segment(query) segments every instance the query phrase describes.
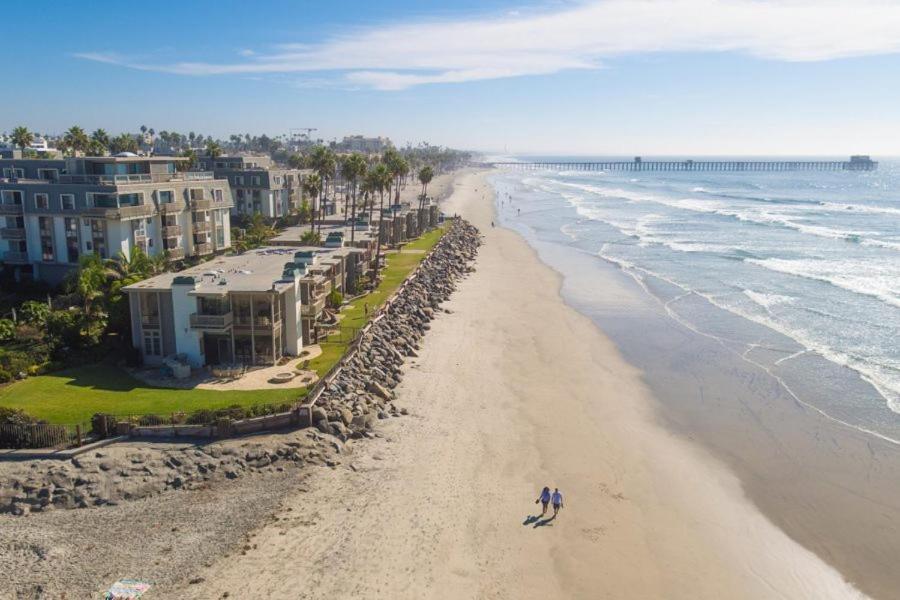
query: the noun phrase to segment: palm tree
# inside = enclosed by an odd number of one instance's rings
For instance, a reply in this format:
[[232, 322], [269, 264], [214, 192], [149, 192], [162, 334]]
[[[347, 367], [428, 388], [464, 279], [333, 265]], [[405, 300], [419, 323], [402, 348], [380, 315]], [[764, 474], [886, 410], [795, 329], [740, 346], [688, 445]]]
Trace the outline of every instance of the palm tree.
[[193, 149], [189, 148], [182, 152], [180, 156], [187, 158], [188, 160], [183, 162], [179, 162], [176, 164], [176, 168], [181, 171], [187, 171], [193, 169], [197, 164], [198, 160], [196, 152]]
[[[318, 174], [313, 173], [306, 177], [303, 183], [303, 190], [311, 197], [315, 200], [320, 192], [322, 187], [321, 179]], [[311, 220], [311, 233], [315, 228], [315, 213], [316, 207], [314, 207], [312, 211]]]
[[141, 125], [140, 128], [139, 128], [143, 136], [144, 133], [145, 135], [148, 130], [148, 129], [145, 125]]
[[67, 148], [71, 151], [73, 156], [79, 152], [87, 152], [90, 143], [90, 139], [82, 128], [78, 126], [73, 126], [63, 135], [63, 140]]
[[139, 148], [136, 140], [133, 136], [126, 133], [123, 133], [109, 141], [109, 153], [116, 154], [123, 152], [129, 152], [136, 153]]
[[357, 203], [357, 196], [360, 179], [365, 175], [367, 167], [365, 159], [360, 153], [354, 153], [344, 158], [341, 171], [345, 179], [350, 186], [352, 197], [351, 220], [351, 244], [355, 238], [356, 207]]
[[433, 169], [430, 165], [426, 165], [419, 171], [418, 176], [419, 180], [422, 184], [422, 194], [421, 194], [419, 207], [423, 209], [427, 192], [427, 184], [433, 179], [434, 173]]
[[14, 129], [11, 136], [12, 141], [15, 145], [19, 146], [24, 153], [26, 149], [30, 147], [34, 140], [34, 136], [25, 126], [19, 126]]
[[93, 315], [96, 301], [104, 296], [104, 290], [107, 277], [107, 271], [106, 266], [100, 256], [96, 252], [89, 255], [82, 255], [79, 262], [79, 267], [75, 281], [75, 288], [82, 300], [85, 315], [89, 317]]
[[369, 185], [373, 192], [377, 191], [380, 196], [380, 205], [378, 234], [376, 251], [375, 272], [375, 279], [377, 280], [380, 267], [381, 251], [380, 253], [381, 246], [384, 204], [384, 191], [389, 188], [392, 181], [392, 175], [386, 164], [380, 163], [367, 173], [367, 177]]
[[89, 147], [90, 154], [97, 156], [101, 156], [105, 155], [109, 148], [110, 144], [110, 139], [108, 133], [103, 129], [101, 128], [94, 131], [90, 136]]
[[318, 174], [321, 180], [321, 185], [319, 191], [320, 199], [314, 215], [318, 214], [319, 220], [319, 232], [321, 232], [321, 224], [323, 219], [322, 208], [323, 193], [327, 191], [328, 182], [333, 178], [336, 170], [336, 158], [334, 152], [329, 149], [322, 146], [317, 146], [313, 151], [310, 157], [310, 162], [311, 166]]
[[217, 158], [222, 155], [223, 151], [221, 147], [217, 142], [213, 140], [209, 140], [206, 145], [206, 151], [209, 157], [213, 159]]

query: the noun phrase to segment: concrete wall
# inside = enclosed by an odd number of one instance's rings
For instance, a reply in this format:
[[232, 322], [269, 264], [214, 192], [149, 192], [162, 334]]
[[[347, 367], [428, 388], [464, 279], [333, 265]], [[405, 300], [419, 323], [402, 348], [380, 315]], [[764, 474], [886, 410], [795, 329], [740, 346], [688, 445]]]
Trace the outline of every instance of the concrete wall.
[[190, 329], [189, 315], [197, 312], [197, 302], [195, 297], [187, 294], [194, 289], [194, 284], [173, 284], [171, 294], [173, 310], [173, 322], [176, 353], [186, 355], [188, 363], [195, 368], [203, 367], [204, 359], [202, 352], [201, 336], [198, 332]]

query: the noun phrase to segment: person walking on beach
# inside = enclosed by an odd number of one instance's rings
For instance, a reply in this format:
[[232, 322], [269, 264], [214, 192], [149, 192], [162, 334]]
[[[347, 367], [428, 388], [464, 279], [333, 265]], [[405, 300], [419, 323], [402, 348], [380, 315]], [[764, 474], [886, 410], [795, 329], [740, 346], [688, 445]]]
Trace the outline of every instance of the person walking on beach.
[[551, 497], [551, 502], [552, 500], [554, 514], [553, 515], [554, 519], [557, 516], [560, 509], [563, 508], [563, 498], [558, 488], [556, 488]]
[[551, 499], [551, 495], [549, 487], [544, 487], [538, 499], [536, 499], [535, 504], [542, 503], [542, 510], [541, 517], [545, 516]]

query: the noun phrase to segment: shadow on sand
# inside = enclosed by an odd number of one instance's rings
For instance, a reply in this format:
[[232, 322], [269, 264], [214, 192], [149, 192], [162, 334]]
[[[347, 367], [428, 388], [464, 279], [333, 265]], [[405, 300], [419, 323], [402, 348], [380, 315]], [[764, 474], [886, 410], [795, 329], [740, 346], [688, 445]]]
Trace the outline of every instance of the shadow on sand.
[[543, 518], [539, 515], [528, 515], [521, 525], [528, 526], [533, 524], [533, 528], [536, 528], [546, 526], [552, 526], [552, 521], [557, 517], [553, 516], [547, 518]]

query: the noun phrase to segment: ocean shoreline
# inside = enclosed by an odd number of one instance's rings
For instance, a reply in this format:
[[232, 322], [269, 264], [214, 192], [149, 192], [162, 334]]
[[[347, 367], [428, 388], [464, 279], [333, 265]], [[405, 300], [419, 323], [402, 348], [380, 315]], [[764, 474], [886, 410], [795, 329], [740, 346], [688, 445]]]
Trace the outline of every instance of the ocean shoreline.
[[[684, 358], [697, 343], [695, 337], [706, 335], [698, 331], [686, 336], [681, 350], [668, 349], [645, 361], [635, 360], [646, 348], [634, 341], [642, 327], [648, 330], [666, 326], [665, 317], [640, 323], [627, 312], [638, 309], [635, 300], [636, 287], [665, 311], [664, 303], [615, 262], [603, 257], [555, 248], [556, 244], [513, 229], [560, 278], [560, 299], [573, 309], [590, 318], [598, 331], [616, 344], [626, 361], [642, 371], [642, 379], [650, 387], [661, 425], [709, 454], [738, 477], [745, 496], [775, 525], [798, 543], [826, 560], [863, 591], [877, 597], [890, 597], [900, 584], [893, 569], [881, 557], [896, 555], [899, 509], [895, 501], [900, 490], [900, 456], [896, 444], [827, 415], [815, 406], [803, 404], [797, 397], [776, 399], [781, 408], [748, 405], [716, 416], [723, 405], [709, 399], [717, 390], [726, 390], [735, 383], [723, 375], [711, 386], [712, 376], [690, 382], [675, 380], [670, 373], [650, 375], [668, 359], [683, 369], [690, 359]], [[583, 267], [578, 266], [565, 273], [564, 261], [602, 262], [605, 267], [591, 268], [592, 288], [587, 291], [586, 274], [575, 284], [570, 278]], [[599, 310], [587, 296], [596, 288], [631, 303], [627, 309], [616, 308], [607, 300]], [[767, 456], [756, 444], [778, 445], [778, 450]], [[766, 419], [782, 420], [775, 435]], [[679, 326], [670, 323], [669, 344]], [[654, 310], [641, 307], [641, 317], [649, 317]], [[710, 349], [702, 349], [705, 361], [710, 359]], [[745, 429], [756, 429], [755, 435], [746, 436]], [[879, 483], [873, 486], [870, 477], [878, 476]], [[731, 370], [733, 363], [718, 357]], [[724, 354], [734, 351], [723, 343]], [[755, 412], [770, 414], [760, 419]], [[747, 437], [736, 444], [734, 437]], [[744, 359], [736, 354], [730, 358]]]

